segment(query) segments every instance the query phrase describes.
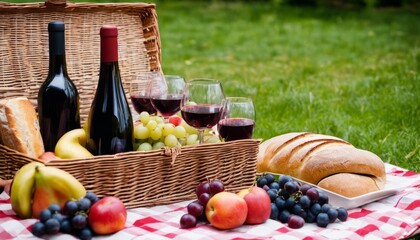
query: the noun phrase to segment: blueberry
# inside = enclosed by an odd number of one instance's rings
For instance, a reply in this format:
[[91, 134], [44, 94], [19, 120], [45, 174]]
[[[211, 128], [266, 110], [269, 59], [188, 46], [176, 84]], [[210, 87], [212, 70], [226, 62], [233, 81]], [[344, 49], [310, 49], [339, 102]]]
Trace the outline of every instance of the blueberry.
[[337, 215], [338, 213], [337, 218], [341, 221], [346, 221], [348, 216], [348, 213], [346, 209], [342, 207], [338, 207], [340, 208], [337, 208]]
[[271, 203], [271, 208], [270, 219], [276, 220], [278, 217], [278, 215], [279, 211], [275, 203]]
[[91, 206], [91, 202], [90, 200], [86, 198], [83, 198], [78, 201], [78, 210], [81, 211], [87, 211]]
[[58, 220], [53, 218], [49, 219], [45, 222], [45, 232], [48, 234], [56, 234], [58, 233], [60, 228], [60, 224]]
[[79, 239], [83, 240], [87, 240], [92, 239], [93, 234], [92, 230], [88, 228], [85, 228], [80, 231], [78, 237], [79, 235]]
[[64, 219], [61, 223], [60, 232], [66, 233], [70, 234], [73, 233], [73, 227], [69, 219], [68, 218]]
[[78, 210], [78, 205], [76, 201], [73, 201], [71, 200], [66, 202], [63, 208], [63, 214], [67, 215], [68, 216], [73, 216]]
[[87, 195], [86, 193], [85, 198], [89, 199], [90, 200], [92, 205], [99, 200], [99, 199], [95, 193], [91, 192], [87, 192]]
[[36, 223], [32, 225], [32, 231], [31, 229], [32, 234], [36, 236], [36, 237], [40, 237], [45, 234], [45, 224], [41, 222], [36, 222]]
[[329, 221], [329, 219], [327, 213], [324, 213], [322, 212], [318, 214], [316, 220], [317, 226], [322, 227], [326, 227], [328, 225]]
[[48, 208], [51, 212], [53, 214], [57, 212], [60, 212], [61, 210], [61, 209], [60, 205], [56, 204], [51, 204]]
[[331, 223], [335, 222], [336, 218], [337, 220], [338, 213], [336, 209], [332, 208], [330, 208], [327, 212], [327, 214], [329, 218], [329, 222]]
[[45, 209], [41, 211], [39, 215], [39, 218], [42, 223], [44, 223], [49, 219], [50, 219], [52, 215], [50, 210], [46, 209]]

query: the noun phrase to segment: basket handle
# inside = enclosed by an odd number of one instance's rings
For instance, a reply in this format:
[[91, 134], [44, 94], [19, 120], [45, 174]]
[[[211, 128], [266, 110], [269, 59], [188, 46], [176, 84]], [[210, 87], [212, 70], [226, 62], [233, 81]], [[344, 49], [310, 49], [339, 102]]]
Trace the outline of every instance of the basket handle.
[[67, 4], [66, 0], [45, 0], [45, 5], [48, 6], [66, 6]]

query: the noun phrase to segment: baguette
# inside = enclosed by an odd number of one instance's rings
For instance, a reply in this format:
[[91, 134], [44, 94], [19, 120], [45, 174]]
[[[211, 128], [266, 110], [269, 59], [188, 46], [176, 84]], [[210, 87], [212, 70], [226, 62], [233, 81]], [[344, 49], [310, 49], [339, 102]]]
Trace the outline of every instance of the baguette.
[[289, 133], [274, 137], [265, 141], [261, 144], [257, 158], [257, 172], [270, 172], [289, 175], [319, 186], [323, 188], [347, 197], [356, 197], [374, 191], [382, 190], [386, 181], [385, 167], [383, 162], [378, 156], [371, 152], [356, 148], [348, 142], [333, 136], [303, 132], [300, 133]]
[[0, 134], [1, 142], [3, 145], [34, 158], [38, 158], [44, 151], [44, 147], [42, 137], [40, 132], [38, 118], [33, 104], [25, 97], [18, 97], [14, 98], [0, 99]]

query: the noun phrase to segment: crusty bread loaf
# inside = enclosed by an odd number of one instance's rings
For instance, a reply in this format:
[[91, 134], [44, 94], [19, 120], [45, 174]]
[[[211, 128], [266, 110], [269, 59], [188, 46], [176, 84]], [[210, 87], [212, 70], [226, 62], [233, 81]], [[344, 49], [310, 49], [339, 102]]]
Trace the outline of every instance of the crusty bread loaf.
[[303, 132], [299, 133], [289, 133], [274, 137], [265, 141], [261, 144], [257, 158], [257, 172], [270, 172], [289, 175], [319, 186], [347, 197], [354, 197], [362, 195], [366, 193], [379, 190], [383, 188], [386, 182], [385, 167], [383, 162], [378, 156], [371, 152], [356, 148], [349, 143], [336, 137], [326, 135]]
[[26, 97], [19, 97], [15, 98], [0, 99], [0, 136], [2, 144], [10, 148], [34, 158], [38, 158], [44, 151], [44, 147], [43, 142], [39, 128], [38, 118], [33, 105]]

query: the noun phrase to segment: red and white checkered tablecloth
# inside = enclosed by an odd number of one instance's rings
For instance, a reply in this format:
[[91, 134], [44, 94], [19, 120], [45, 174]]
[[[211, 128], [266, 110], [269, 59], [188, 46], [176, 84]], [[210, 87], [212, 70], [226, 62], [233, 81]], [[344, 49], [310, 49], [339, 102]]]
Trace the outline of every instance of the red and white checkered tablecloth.
[[[393, 178], [399, 178], [406, 188], [394, 195], [349, 211], [349, 217], [347, 221], [330, 224], [325, 228], [320, 228], [313, 224], [306, 223], [302, 229], [292, 229], [278, 221], [268, 220], [265, 224], [255, 225], [244, 225], [238, 228], [230, 230], [217, 230], [209, 225], [202, 224], [192, 229], [179, 229], [179, 219], [186, 211], [187, 201], [167, 205], [148, 208], [139, 208], [129, 210], [125, 229], [113, 235], [96, 237], [95, 239], [190, 239], [198, 240], [203, 239], [287, 239], [378, 239], [401, 239], [415, 236], [420, 233], [420, 174], [391, 165], [387, 164], [387, 175]], [[22, 220], [17, 218], [11, 208], [9, 196], [3, 192], [0, 196], [0, 239], [29, 239], [36, 238], [30, 233], [31, 225], [37, 221], [33, 219]], [[54, 236], [46, 236], [50, 239], [73, 239], [71, 235], [59, 234]]]

